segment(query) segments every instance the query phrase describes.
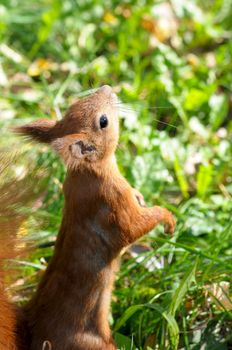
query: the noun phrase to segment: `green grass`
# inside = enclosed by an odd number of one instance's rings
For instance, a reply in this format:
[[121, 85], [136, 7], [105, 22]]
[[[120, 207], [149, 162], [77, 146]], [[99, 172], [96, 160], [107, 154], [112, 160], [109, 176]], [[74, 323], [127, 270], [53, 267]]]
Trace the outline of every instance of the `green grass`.
[[[38, 210], [34, 210], [24, 228], [39, 245], [30, 259], [30, 264], [25, 263], [21, 272], [24, 282], [23, 291], [17, 290], [22, 299], [29, 297], [44, 266], [44, 260], [48, 261], [52, 253], [51, 242], [58, 230], [63, 202], [62, 187], [65, 172], [61, 163], [53, 153], [44, 146], [26, 145], [9, 132], [8, 128], [46, 115], [59, 119], [69, 104], [88, 90], [106, 84], [113, 85], [122, 102], [121, 113], [121, 136], [117, 156], [121, 171], [131, 184], [142, 192], [149, 206], [156, 203], [172, 210], [177, 219], [177, 228], [173, 237], [164, 236], [161, 226], [138, 242], [139, 248], [146, 247], [146, 251], [136, 256], [129, 251], [124, 254], [113, 297], [111, 322], [115, 337], [121, 349], [187, 349], [199, 349], [222, 350], [232, 348], [231, 278], [232, 232], [231, 214], [232, 210], [232, 97], [232, 29], [231, 25], [232, 5], [231, 0], [203, 1], [186, 0], [174, 1], [111, 1], [39, 0], [35, 1], [17, 0], [2, 0], [0, 6], [0, 104], [1, 112], [0, 125], [2, 132], [0, 146], [4, 151], [21, 150], [16, 163], [11, 169], [17, 173], [28, 170], [28, 164], [34, 164], [37, 168], [47, 169], [43, 177], [44, 184], [47, 189], [42, 199], [43, 203]], [[164, 18], [168, 14], [168, 21], [163, 24]]]

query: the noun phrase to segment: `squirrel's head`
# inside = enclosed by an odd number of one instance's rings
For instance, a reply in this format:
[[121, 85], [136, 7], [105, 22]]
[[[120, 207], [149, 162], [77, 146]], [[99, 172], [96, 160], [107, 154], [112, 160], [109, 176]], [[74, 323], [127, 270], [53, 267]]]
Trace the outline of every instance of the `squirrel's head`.
[[62, 120], [58, 121], [46, 119], [42, 119], [20, 127], [16, 129], [16, 132], [23, 134], [39, 142], [51, 144], [54, 149], [58, 152], [68, 167], [74, 169], [91, 163], [100, 161], [114, 154], [118, 142], [119, 126], [117, 111], [117, 98], [110, 86], [104, 85], [93, 94], [79, 100], [71, 106]]

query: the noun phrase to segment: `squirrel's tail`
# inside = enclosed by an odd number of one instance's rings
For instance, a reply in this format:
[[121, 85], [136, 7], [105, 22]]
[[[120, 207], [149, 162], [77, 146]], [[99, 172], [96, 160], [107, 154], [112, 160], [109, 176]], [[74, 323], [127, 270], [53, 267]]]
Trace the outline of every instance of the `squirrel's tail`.
[[11, 254], [7, 254], [7, 250], [5, 253], [3, 250], [7, 243], [6, 239], [1, 239], [0, 258], [0, 350], [11, 350], [16, 349], [16, 312], [13, 305], [8, 300], [6, 289], [4, 282], [4, 270], [3, 265], [5, 261], [9, 258]]
[[28, 207], [28, 204], [34, 203], [39, 194], [34, 194], [34, 182], [35, 178], [32, 172], [29, 175], [17, 177], [15, 174], [15, 158], [2, 156], [0, 151], [0, 350], [18, 350], [19, 340], [16, 333], [17, 323], [16, 315], [18, 315], [16, 306], [10, 302], [7, 283], [12, 282], [12, 275], [14, 276], [12, 264], [9, 262], [21, 253], [19, 247], [20, 247], [18, 233], [24, 221], [27, 219], [28, 215], [22, 208]]

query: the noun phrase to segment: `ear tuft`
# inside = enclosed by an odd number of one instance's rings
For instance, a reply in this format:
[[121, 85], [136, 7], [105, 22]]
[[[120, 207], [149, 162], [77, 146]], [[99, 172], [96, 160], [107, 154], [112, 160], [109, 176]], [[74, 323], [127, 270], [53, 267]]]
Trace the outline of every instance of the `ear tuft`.
[[41, 119], [36, 121], [13, 129], [15, 133], [22, 135], [24, 135], [30, 138], [39, 142], [45, 143], [49, 143], [54, 139], [55, 135], [55, 131], [54, 127], [56, 126], [56, 121], [54, 120], [45, 119]]

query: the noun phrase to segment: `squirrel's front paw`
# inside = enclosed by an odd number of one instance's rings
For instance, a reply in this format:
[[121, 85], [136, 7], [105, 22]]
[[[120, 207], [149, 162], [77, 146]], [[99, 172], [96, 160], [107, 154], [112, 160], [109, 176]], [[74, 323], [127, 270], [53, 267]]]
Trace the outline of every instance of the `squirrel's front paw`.
[[165, 222], [164, 228], [164, 232], [167, 233], [173, 234], [175, 229], [176, 223], [176, 221], [171, 213], [166, 209], [165, 210], [165, 219], [164, 224]]

